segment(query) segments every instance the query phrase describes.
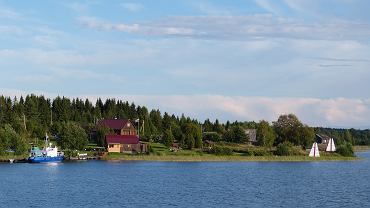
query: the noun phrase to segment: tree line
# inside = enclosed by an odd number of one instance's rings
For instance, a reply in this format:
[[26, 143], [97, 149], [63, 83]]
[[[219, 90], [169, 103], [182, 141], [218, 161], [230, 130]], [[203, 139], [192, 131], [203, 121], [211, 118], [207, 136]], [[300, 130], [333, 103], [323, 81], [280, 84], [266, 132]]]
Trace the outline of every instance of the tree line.
[[113, 99], [108, 99], [104, 101], [99, 98], [94, 103], [88, 99], [58, 97], [52, 99], [31, 94], [24, 97], [15, 98], [0, 96], [0, 155], [11, 149], [18, 154], [25, 153], [28, 149], [30, 143], [35, 143], [45, 137], [46, 132], [54, 136], [60, 146], [64, 149], [83, 149], [89, 142], [104, 145], [104, 140], [94, 140], [89, 136], [98, 121], [105, 118], [125, 118], [133, 120], [139, 119], [141, 140], [159, 142], [169, 146], [176, 140], [184, 149], [201, 148], [204, 140], [219, 142], [246, 143], [249, 139], [244, 129], [256, 129], [258, 145], [268, 147], [276, 146], [281, 143], [290, 143], [294, 145], [305, 147], [311, 144], [315, 138], [315, 133], [322, 133], [339, 139], [340, 142], [349, 142], [353, 144], [370, 144], [370, 134], [369, 130], [312, 128], [304, 124], [293, 114], [280, 116], [277, 121], [270, 123], [266, 121], [254, 122], [232, 122], [220, 123], [217, 119], [213, 122], [208, 119], [202, 122], [184, 115], [178, 116], [155, 109], [149, 111], [145, 106], [141, 106], [125, 101]]

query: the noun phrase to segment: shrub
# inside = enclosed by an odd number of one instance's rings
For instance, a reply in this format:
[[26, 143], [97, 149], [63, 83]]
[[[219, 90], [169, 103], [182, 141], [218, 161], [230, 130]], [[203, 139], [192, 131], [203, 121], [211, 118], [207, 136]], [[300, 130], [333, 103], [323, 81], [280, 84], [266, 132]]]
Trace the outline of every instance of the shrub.
[[254, 156], [271, 156], [272, 154], [271, 152], [264, 148], [258, 148], [260, 149], [255, 149], [253, 152]]
[[346, 144], [338, 146], [336, 152], [341, 155], [347, 157], [353, 157], [354, 155], [354, 153], [352, 145], [350, 143], [346, 143]]
[[279, 156], [284, 156], [301, 155], [306, 155], [306, 152], [301, 149], [300, 147], [295, 146], [294, 147], [292, 143], [288, 142], [283, 142], [285, 143], [281, 143], [277, 146], [275, 154]]
[[232, 149], [224, 146], [215, 146], [214, 148], [210, 150], [210, 153], [212, 153], [216, 155], [232, 155], [233, 153]]
[[292, 145], [291, 143], [283, 142], [285, 143], [281, 143], [277, 145], [276, 154], [276, 155], [283, 156], [288, 156], [293, 155]]
[[248, 149], [242, 152], [246, 156], [271, 156], [272, 154], [268, 149], [264, 148], [248, 148]]

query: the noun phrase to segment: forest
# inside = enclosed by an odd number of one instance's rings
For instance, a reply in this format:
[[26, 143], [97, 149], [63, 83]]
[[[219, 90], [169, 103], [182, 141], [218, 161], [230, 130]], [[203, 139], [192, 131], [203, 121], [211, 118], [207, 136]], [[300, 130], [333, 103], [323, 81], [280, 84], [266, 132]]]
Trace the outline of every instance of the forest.
[[309, 147], [315, 139], [315, 134], [325, 134], [336, 139], [339, 144], [370, 145], [370, 130], [342, 129], [336, 129], [317, 127], [313, 128], [303, 124], [294, 114], [282, 115], [274, 122], [270, 123], [266, 121], [229, 121], [222, 123], [218, 120], [213, 121], [209, 120], [202, 121], [182, 115], [175, 115], [155, 109], [150, 110], [144, 106], [138, 106], [123, 100], [109, 99], [105, 100], [97, 99], [94, 103], [87, 99], [59, 97], [52, 99], [32, 94], [25, 97], [14, 97], [0, 96], [0, 155], [10, 151], [16, 154], [25, 154], [29, 149], [31, 144], [40, 144], [47, 133], [62, 149], [77, 150], [82, 149], [87, 145], [92, 143], [103, 146], [105, 141], [93, 138], [89, 135], [101, 118], [124, 118], [134, 120], [139, 119], [140, 133], [140, 139], [144, 141], [162, 143], [169, 147], [176, 139], [184, 149], [201, 148], [205, 139], [215, 142], [234, 143], [246, 143], [249, 139], [244, 129], [256, 129], [257, 135], [257, 145], [269, 148], [287, 143], [304, 148]]

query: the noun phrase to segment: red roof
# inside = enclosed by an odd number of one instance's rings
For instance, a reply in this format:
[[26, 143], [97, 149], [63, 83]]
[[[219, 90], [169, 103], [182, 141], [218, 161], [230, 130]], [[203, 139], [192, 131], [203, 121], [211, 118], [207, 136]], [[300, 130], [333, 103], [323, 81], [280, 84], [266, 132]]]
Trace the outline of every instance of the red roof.
[[135, 135], [107, 135], [106, 137], [106, 141], [109, 145], [109, 143], [114, 144], [138, 144], [139, 142], [139, 138]]
[[104, 120], [100, 120], [98, 123], [99, 126], [103, 126], [108, 127], [112, 129], [119, 130], [117, 129], [122, 129], [128, 124], [126, 123], [130, 123], [131, 122], [127, 119], [102, 119]]

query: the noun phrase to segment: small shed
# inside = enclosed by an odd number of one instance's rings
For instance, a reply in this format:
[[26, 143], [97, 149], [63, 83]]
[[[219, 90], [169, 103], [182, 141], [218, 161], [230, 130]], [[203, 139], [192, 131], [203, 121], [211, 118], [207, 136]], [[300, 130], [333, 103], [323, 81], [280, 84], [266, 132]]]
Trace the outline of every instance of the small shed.
[[207, 149], [213, 149], [215, 145], [215, 142], [208, 140], [204, 140], [203, 145], [204, 148]]

